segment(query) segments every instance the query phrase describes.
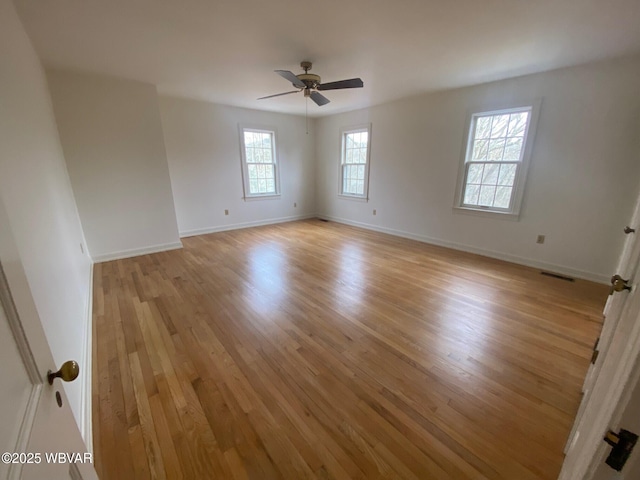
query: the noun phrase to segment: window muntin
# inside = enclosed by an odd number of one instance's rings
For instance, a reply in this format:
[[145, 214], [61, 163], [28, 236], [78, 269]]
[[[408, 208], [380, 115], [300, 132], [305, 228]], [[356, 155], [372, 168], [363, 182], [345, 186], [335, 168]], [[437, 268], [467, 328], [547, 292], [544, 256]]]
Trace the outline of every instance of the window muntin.
[[342, 147], [341, 160], [340, 183], [340, 195], [349, 196], [363, 198], [367, 198], [368, 182], [369, 149], [370, 141], [370, 127], [362, 127], [362, 128], [346, 130], [342, 131]]
[[243, 152], [242, 150], [245, 197], [275, 196], [279, 194], [279, 185], [277, 171], [275, 140], [275, 131], [246, 128], [241, 129]]
[[528, 132], [532, 114], [532, 106], [514, 109], [472, 114], [464, 168], [464, 178], [460, 204], [463, 207], [511, 213], [514, 209], [518, 179], [521, 174]]

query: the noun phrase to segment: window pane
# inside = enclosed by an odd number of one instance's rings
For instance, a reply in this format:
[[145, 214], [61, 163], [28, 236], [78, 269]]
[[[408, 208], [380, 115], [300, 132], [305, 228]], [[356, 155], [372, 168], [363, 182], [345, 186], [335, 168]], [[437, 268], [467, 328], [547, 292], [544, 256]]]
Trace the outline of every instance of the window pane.
[[498, 181], [498, 185], [509, 186], [513, 186], [517, 167], [517, 165], [511, 164], [501, 164], [500, 171]]
[[272, 133], [268, 132], [257, 132], [244, 130], [243, 135], [245, 151], [246, 181], [247, 195], [256, 195], [269, 193], [273, 194], [277, 193], [275, 178], [274, 138]]
[[519, 112], [511, 115], [508, 131], [508, 136], [524, 136], [525, 130], [529, 116], [529, 112]]
[[481, 183], [484, 168], [484, 164], [470, 164], [467, 179], [467, 183], [472, 184], [477, 184]]
[[476, 140], [474, 143], [472, 160], [486, 160], [488, 155], [488, 151], [489, 141], [487, 140]]
[[497, 184], [499, 170], [500, 168], [500, 164], [486, 164], [484, 170], [484, 172], [482, 180], [482, 184], [486, 184], [495, 185]]
[[494, 161], [498, 161], [502, 160], [505, 143], [505, 139], [492, 139], [489, 143], [488, 159]]
[[274, 168], [273, 164], [269, 164], [267, 165], [263, 165], [264, 170], [265, 178], [270, 179], [275, 179], [274, 174]]
[[473, 125], [472, 138], [465, 158], [466, 170], [465, 183], [463, 187], [462, 204], [507, 209], [511, 206], [518, 166], [522, 159], [525, 146], [525, 136], [531, 115], [531, 110], [500, 113], [493, 114], [486, 112], [472, 116]]
[[467, 185], [465, 192], [464, 199], [464, 203], [471, 205], [477, 205], [478, 201], [480, 186], [478, 185]]
[[521, 156], [521, 152], [523, 144], [523, 137], [517, 137], [515, 138], [507, 138], [505, 146], [504, 159], [505, 161], [510, 160], [519, 161]]
[[352, 163], [353, 163], [353, 149], [347, 149], [346, 152], [346, 156], [345, 163], [349, 164]]
[[511, 187], [503, 187], [501, 186], [496, 188], [495, 200], [493, 206], [499, 208], [509, 208], [510, 201], [511, 197], [512, 189]]
[[497, 138], [506, 136], [507, 128], [509, 123], [510, 115], [506, 114], [507, 115], [496, 115], [492, 117], [492, 121], [491, 138]]
[[496, 190], [496, 186], [486, 186], [484, 185], [480, 187], [480, 193], [479, 200], [478, 204], [482, 206], [492, 206]]
[[354, 138], [353, 134], [347, 134], [346, 137], [346, 148], [349, 149], [355, 148]]
[[485, 117], [481, 117], [477, 118], [476, 123], [475, 139], [480, 139], [489, 138], [490, 133], [491, 129], [491, 119], [490, 115]]
[[341, 192], [345, 194], [356, 195], [364, 195], [365, 186], [364, 183], [367, 159], [367, 144], [369, 136], [367, 131], [361, 132], [352, 132], [343, 134], [344, 147], [341, 160], [342, 164], [342, 187]]

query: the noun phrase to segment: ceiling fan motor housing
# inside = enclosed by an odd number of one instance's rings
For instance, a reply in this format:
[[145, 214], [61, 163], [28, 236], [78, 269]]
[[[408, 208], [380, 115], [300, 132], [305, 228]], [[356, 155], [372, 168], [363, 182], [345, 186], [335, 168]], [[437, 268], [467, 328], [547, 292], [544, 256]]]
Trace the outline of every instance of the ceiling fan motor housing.
[[302, 74], [296, 75], [297, 78], [305, 84], [307, 88], [316, 88], [321, 82], [321, 77], [318, 75], [306, 73]]

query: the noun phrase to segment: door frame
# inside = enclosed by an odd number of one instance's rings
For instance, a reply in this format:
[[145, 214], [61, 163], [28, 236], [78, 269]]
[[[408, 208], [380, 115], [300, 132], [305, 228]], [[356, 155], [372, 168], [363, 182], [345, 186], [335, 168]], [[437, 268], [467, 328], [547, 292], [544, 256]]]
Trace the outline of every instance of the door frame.
[[[19, 316], [9, 288], [9, 283], [4, 271], [2, 263], [0, 260], [0, 306], [3, 310], [29, 378], [32, 387], [15, 445], [12, 451], [19, 452], [26, 451], [30, 437], [31, 432], [35, 422], [38, 405], [43, 392], [44, 380], [41, 375]], [[12, 463], [8, 469], [8, 479], [19, 478], [22, 470], [22, 464]]]

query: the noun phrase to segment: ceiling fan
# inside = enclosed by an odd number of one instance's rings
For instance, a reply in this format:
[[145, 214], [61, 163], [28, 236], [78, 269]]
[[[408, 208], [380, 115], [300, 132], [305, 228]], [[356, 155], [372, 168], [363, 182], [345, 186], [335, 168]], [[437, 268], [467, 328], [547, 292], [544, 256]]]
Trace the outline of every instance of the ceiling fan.
[[303, 91], [305, 97], [310, 97], [319, 107], [327, 104], [331, 101], [318, 92], [320, 91], [353, 88], [359, 88], [363, 87], [363, 82], [360, 78], [356, 78], [326, 83], [321, 83], [321, 78], [319, 75], [308, 73], [312, 66], [312, 62], [304, 61], [300, 64], [305, 73], [296, 75], [292, 72], [287, 70], [275, 70], [276, 73], [292, 83], [297, 90], [290, 91], [278, 94], [257, 98], [260, 100], [296, 93]]

